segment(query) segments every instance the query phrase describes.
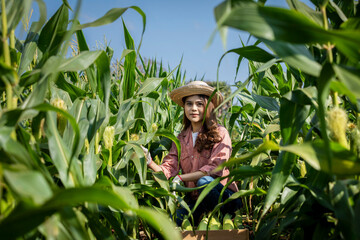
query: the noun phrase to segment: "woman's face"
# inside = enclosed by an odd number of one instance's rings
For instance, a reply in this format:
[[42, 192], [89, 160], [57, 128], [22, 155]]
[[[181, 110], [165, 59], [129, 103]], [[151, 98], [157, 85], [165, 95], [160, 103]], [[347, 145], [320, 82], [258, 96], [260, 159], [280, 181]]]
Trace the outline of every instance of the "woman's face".
[[197, 95], [192, 95], [194, 96], [190, 96], [185, 99], [184, 108], [186, 117], [189, 119], [192, 124], [197, 123], [201, 123], [202, 119], [203, 120], [205, 108], [205, 104], [204, 99]]

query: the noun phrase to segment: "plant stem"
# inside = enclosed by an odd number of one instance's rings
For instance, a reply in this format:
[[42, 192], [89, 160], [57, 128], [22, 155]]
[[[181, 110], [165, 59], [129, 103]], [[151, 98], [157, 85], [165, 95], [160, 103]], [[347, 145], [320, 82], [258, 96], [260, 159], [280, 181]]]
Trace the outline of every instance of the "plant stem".
[[109, 151], [109, 157], [108, 164], [111, 168], [112, 164], [112, 148], [110, 148]]
[[[10, 55], [9, 47], [7, 37], [8, 28], [7, 27], [7, 20], [6, 11], [5, 0], [1, 0], [2, 16], [2, 39], [3, 47], [4, 59], [5, 63], [7, 66], [11, 66], [11, 62]], [[8, 109], [12, 109], [13, 108], [12, 89], [11, 83], [7, 82], [5, 82], [6, 90], [6, 95], [7, 107]]]
[[95, 144], [94, 142], [95, 146], [95, 154], [99, 154], [99, 141], [100, 143], [99, 129], [96, 133], [95, 138]]
[[9, 37], [10, 41], [10, 48], [15, 49], [15, 33], [13, 28], [10, 33], [10, 39]]
[[[329, 29], [328, 24], [327, 16], [326, 11], [326, 7], [327, 3], [326, 5], [320, 7], [320, 8], [323, 18], [324, 29], [327, 30]], [[333, 58], [332, 47], [330, 42], [329, 41], [326, 45], [327, 52], [327, 56], [330, 63], [334, 62], [333, 61]]]
[[1, 0], [2, 14], [2, 35], [3, 49], [5, 64], [9, 66], [11, 65], [10, 53], [7, 38], [7, 31], [8, 33], [7, 20], [6, 11], [5, 0]]
[[5, 83], [6, 90], [6, 94], [7, 108], [10, 109], [8, 110], [13, 109], [13, 99], [12, 88], [11, 84], [7, 81]]
[[[328, 24], [326, 10], [326, 6], [328, 4], [325, 4], [325, 5], [320, 7], [320, 8], [323, 18], [324, 29], [327, 30], [328, 30], [329, 27]], [[333, 63], [333, 57], [332, 46], [330, 42], [329, 42], [326, 44], [327, 56], [329, 63]], [[331, 93], [334, 107], [338, 107], [339, 104], [338, 99], [338, 94], [337, 92], [333, 92]]]
[[333, 103], [334, 107], [338, 107], [339, 105], [338, 96], [338, 92], [332, 92]]

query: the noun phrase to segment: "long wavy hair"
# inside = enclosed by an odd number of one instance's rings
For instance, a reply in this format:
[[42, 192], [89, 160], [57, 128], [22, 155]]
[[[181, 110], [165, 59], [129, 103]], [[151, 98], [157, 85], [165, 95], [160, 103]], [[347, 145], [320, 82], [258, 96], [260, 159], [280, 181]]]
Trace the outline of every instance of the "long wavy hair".
[[[214, 145], [222, 140], [218, 130], [217, 118], [214, 112], [214, 105], [211, 101], [207, 108], [206, 114], [204, 114], [205, 120], [204, 124], [200, 132], [199, 133], [195, 143], [195, 148], [196, 148], [198, 152], [200, 152], [204, 149], [212, 149]], [[191, 126], [191, 122], [186, 116], [185, 112], [185, 108], [184, 107], [183, 122], [183, 128], [184, 130]], [[204, 104], [205, 108], [206, 107], [209, 97], [205, 95], [198, 95], [202, 100]], [[185, 103], [186, 98], [191, 96], [187, 96], [181, 100]]]

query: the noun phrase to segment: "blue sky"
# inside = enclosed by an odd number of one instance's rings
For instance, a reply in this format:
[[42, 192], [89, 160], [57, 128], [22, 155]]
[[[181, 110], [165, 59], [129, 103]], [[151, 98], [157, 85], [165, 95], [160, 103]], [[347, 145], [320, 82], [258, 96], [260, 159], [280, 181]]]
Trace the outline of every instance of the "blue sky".
[[[248, 38], [248, 34], [240, 31], [230, 30], [228, 35], [227, 48], [223, 47], [218, 33], [210, 46], [206, 48], [208, 42], [216, 26], [213, 12], [215, 7], [223, 1], [220, 0], [98, 0], [83, 0], [79, 19], [81, 23], [91, 22], [103, 15], [112, 8], [139, 6], [147, 16], [147, 24], [140, 53], [144, 58], [162, 61], [164, 65], [175, 68], [183, 57], [182, 70], [186, 70], [186, 80], [204, 77], [205, 80], [215, 81], [218, 63], [221, 57], [227, 50], [241, 46], [240, 38], [245, 42]], [[114, 58], [120, 58], [122, 52], [125, 48], [125, 44], [121, 19], [119, 19], [113, 23], [105, 26], [84, 29], [84, 33], [90, 49], [96, 49], [98, 44], [104, 44], [106, 38], [107, 44], [114, 48]], [[139, 44], [142, 28], [142, 17], [135, 11], [130, 9], [122, 15], [126, 25], [136, 44]], [[225, 81], [230, 85], [234, 84], [234, 80], [237, 61], [237, 55], [229, 54], [223, 60], [219, 70], [220, 81]], [[51, 17], [61, 4], [62, 0], [44, 0], [47, 7], [47, 18]], [[246, 62], [243, 62], [236, 81], [244, 81], [248, 75]], [[287, 7], [285, 0], [268, 0], [266, 5]], [[68, 1], [74, 10], [77, 1], [73, 0]], [[38, 19], [35, 12], [32, 20]], [[38, 11], [36, 6], [34, 12]]]

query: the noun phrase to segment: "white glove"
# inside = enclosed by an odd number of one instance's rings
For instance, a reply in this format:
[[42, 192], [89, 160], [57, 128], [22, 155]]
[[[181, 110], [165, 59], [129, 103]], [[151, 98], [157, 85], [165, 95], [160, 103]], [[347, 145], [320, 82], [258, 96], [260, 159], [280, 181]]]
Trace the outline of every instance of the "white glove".
[[142, 145], [141, 147], [144, 152], [144, 155], [147, 161], [147, 165], [149, 165], [152, 161], [151, 155], [147, 148], [143, 147]]
[[182, 180], [180, 176], [178, 175], [176, 176], [175, 176], [173, 180], [172, 181], [172, 182], [180, 185], [183, 181]]
[[[177, 175], [173, 178], [172, 183], [174, 183], [180, 185], [181, 185], [182, 181], [183, 182], [180, 176], [178, 175]], [[175, 198], [175, 199], [177, 198], [177, 194], [176, 191], [173, 191], [172, 194]]]

